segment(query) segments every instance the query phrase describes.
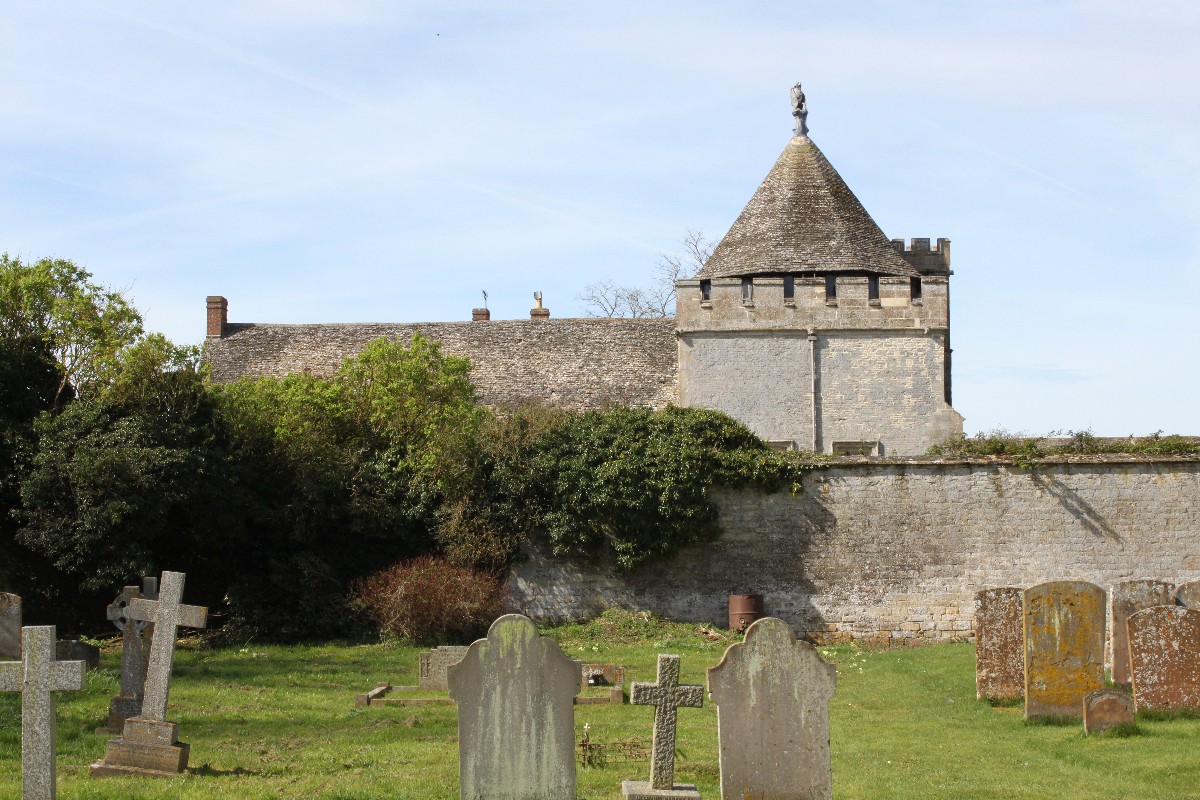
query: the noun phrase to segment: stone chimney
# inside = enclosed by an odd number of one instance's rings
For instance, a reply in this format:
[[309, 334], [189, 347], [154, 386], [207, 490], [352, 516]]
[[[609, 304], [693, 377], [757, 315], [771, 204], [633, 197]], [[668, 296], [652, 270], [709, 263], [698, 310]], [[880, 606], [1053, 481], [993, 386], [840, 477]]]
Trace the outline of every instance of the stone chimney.
[[490, 310], [487, 308], [472, 308], [472, 321], [490, 321]]
[[228, 300], [222, 296], [207, 296], [207, 337], [219, 337], [223, 335], [223, 330], [227, 323]]
[[550, 310], [543, 307], [542, 294], [539, 290], [534, 292], [535, 304], [535, 308], [531, 309], [530, 313], [531, 319], [550, 319]]

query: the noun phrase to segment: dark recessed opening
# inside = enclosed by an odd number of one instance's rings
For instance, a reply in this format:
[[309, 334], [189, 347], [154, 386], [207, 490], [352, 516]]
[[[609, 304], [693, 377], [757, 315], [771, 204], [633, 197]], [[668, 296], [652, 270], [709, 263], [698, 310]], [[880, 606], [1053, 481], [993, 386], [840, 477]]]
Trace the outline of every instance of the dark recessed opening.
[[753, 283], [752, 278], [742, 278], [742, 297], [743, 301], [749, 301], [753, 299]]
[[920, 300], [922, 297], [922, 283], [920, 277], [914, 277], [910, 279], [911, 283], [911, 287], [910, 291], [912, 300]]
[[700, 280], [701, 300], [703, 301], [707, 301], [711, 300], [711, 280]]
[[784, 277], [784, 300], [790, 300], [794, 299], [795, 293], [795, 280], [794, 276], [788, 275]]
[[826, 300], [835, 300], [837, 297], [837, 292], [836, 275], [825, 275], [825, 292]]
[[879, 277], [875, 275], [870, 275], [868, 278], [868, 300], [879, 300]]

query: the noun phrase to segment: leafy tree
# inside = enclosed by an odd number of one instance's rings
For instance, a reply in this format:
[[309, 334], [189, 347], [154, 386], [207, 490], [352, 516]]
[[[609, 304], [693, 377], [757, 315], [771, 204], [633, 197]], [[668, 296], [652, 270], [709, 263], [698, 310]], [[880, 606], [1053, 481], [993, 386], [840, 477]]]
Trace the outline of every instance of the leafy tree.
[[42, 259], [27, 265], [5, 253], [0, 258], [0, 335], [13, 346], [37, 350], [46, 344], [59, 370], [59, 378], [52, 404], [56, 408], [73, 393], [86, 399], [99, 391], [121, 350], [135, 342], [142, 334], [142, 317], [122, 294], [93, 283], [89, 272], [68, 260]]
[[477, 405], [466, 359], [443, 356], [437, 344], [417, 334], [410, 345], [377, 339], [328, 379], [305, 375], [239, 381], [221, 389], [223, 417], [232, 437], [231, 461], [246, 471], [256, 497], [250, 525], [252, 543], [242, 555], [245, 577], [229, 588], [232, 611], [248, 626], [284, 635], [344, 633], [347, 619], [343, 602], [349, 582], [398, 559], [424, 553], [435, 546], [433, 533], [440, 504], [468, 481], [477, 428], [486, 415]]
[[37, 447], [21, 480], [18, 542], [51, 564], [61, 580], [51, 582], [60, 619], [67, 619], [80, 589], [95, 592], [102, 598], [116, 588], [165, 567], [189, 572], [192, 592], [212, 603], [223, 596], [223, 558], [237, 537], [237, 488], [223, 468], [224, 446], [213, 423], [214, 406], [205, 387], [195, 349], [175, 347], [161, 336], [151, 336], [117, 353], [108, 368], [108, 387], [104, 395], [92, 400], [71, 402], [57, 414], [43, 414], [36, 419]]

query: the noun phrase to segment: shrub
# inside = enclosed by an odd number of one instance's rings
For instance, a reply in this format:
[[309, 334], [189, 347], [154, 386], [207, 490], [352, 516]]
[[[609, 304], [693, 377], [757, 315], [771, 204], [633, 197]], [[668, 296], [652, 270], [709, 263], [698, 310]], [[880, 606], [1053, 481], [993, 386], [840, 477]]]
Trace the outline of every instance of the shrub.
[[351, 607], [363, 613], [377, 625], [383, 638], [397, 638], [424, 644], [470, 641], [485, 633], [491, 622], [502, 613], [504, 600], [501, 581], [487, 573], [453, 564], [444, 558], [422, 556], [398, 563], [380, 572], [355, 582], [352, 588]]

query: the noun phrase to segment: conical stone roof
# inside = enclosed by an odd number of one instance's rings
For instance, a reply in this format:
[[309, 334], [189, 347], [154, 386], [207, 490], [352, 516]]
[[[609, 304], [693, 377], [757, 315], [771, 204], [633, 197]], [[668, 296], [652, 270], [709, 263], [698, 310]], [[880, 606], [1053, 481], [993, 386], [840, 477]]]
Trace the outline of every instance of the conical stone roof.
[[818, 147], [804, 134], [792, 138], [765, 179], [696, 277], [704, 279], [770, 274], [860, 272], [915, 277], [920, 275], [896, 250]]

